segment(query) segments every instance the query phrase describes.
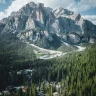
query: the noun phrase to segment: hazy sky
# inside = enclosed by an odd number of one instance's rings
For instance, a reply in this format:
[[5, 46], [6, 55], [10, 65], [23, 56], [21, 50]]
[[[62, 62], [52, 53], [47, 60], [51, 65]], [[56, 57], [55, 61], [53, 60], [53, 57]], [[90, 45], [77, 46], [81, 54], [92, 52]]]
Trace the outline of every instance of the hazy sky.
[[83, 18], [87, 19], [91, 21], [95, 24], [96, 24], [96, 0], [0, 0], [0, 19], [4, 18], [5, 17], [9, 16], [12, 11], [16, 11], [18, 10], [23, 6], [28, 3], [32, 1], [38, 3], [36, 2], [44, 3], [44, 5], [49, 7], [54, 8], [60, 6], [66, 9], [68, 9], [75, 12], [76, 13], [80, 13], [83, 17]]

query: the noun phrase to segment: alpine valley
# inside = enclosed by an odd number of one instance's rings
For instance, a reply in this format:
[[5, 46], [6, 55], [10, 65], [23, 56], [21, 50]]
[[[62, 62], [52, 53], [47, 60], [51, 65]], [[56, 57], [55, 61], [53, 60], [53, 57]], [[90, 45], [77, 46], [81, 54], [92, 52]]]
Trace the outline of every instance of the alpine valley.
[[[96, 57], [96, 44], [95, 46], [96, 40], [96, 25], [87, 20], [83, 19], [81, 15], [68, 10], [61, 7], [60, 6], [54, 9], [47, 7], [44, 6], [44, 4], [40, 3], [37, 4], [33, 2], [30, 2], [21, 8], [21, 9], [16, 12], [12, 12], [10, 16], [1, 20], [0, 23], [0, 90], [1, 96], [5, 95], [8, 96], [96, 96]], [[17, 91], [17, 87], [15, 87], [13, 91], [10, 89], [14, 88], [11, 86], [21, 86], [21, 85], [24, 87], [18, 87], [19, 88]], [[6, 86], [10, 86], [6, 89], [8, 92], [8, 94], [3, 92], [2, 90], [5, 90]], [[8, 89], [9, 87], [10, 91]]]

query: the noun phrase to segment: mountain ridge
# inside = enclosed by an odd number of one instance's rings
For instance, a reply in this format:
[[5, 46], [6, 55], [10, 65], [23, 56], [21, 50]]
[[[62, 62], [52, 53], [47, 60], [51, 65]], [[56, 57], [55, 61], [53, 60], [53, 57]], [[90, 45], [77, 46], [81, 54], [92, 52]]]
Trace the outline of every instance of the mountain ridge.
[[76, 14], [73, 12], [68, 10], [61, 7], [58, 7], [54, 9], [48, 7], [44, 7], [44, 4], [40, 3], [37, 4], [33, 2], [31, 2], [27, 4], [26, 5], [16, 12], [13, 12], [8, 18], [4, 18], [4, 19], [0, 21], [0, 32], [1, 34], [7, 32], [11, 32], [16, 35], [19, 39], [25, 42], [26, 41], [34, 44], [40, 47], [44, 47], [42, 48], [57, 50], [62, 44], [61, 40], [69, 44], [77, 45], [83, 43], [95, 43], [96, 41], [96, 25], [93, 24], [89, 21], [83, 19], [80, 14]]

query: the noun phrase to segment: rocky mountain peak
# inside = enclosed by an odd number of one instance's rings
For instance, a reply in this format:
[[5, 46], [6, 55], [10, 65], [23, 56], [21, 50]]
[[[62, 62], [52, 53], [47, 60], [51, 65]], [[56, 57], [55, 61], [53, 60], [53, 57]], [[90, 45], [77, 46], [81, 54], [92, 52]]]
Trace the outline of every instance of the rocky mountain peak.
[[[84, 41], [89, 42], [91, 37], [95, 41], [96, 34], [96, 26], [92, 24], [92, 23], [88, 21], [83, 19], [80, 14], [76, 14], [73, 12], [68, 10], [61, 7], [58, 7], [54, 9], [47, 7], [44, 6], [44, 4], [40, 3], [37, 4], [33, 2], [31, 2], [27, 4], [26, 5], [16, 12], [13, 12], [11, 16], [0, 21], [0, 33], [9, 32], [16, 33], [19, 39], [22, 39], [26, 41], [31, 41], [31, 43], [36, 43], [38, 46], [38, 42], [42, 45], [46, 44], [43, 42], [47, 42], [48, 44], [47, 48], [50, 44], [54, 44], [51, 42], [55, 41], [55, 39], [60, 43], [62, 39], [65, 42], [74, 44], [78, 44]], [[46, 35], [47, 33], [47, 37]]]
[[[15, 13], [14, 12], [15, 17], [17, 15], [24, 15], [29, 16], [33, 14], [34, 12], [38, 11], [45, 10], [45, 8], [43, 3], [37, 3], [37, 4], [33, 2], [31, 2], [29, 3], [24, 6], [19, 10]], [[11, 14], [11, 16], [12, 16], [12, 15]]]
[[54, 13], [56, 17], [60, 17], [61, 16], [62, 17], [69, 16], [74, 14], [74, 12], [68, 10], [63, 8], [60, 6], [56, 7], [58, 8], [53, 9], [53, 13]]

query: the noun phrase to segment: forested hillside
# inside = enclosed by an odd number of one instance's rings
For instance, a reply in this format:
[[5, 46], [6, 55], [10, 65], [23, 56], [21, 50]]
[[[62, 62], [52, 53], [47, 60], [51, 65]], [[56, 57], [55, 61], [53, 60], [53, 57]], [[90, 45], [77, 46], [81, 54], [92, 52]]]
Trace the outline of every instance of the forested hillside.
[[[57, 91], [56, 90], [54, 86], [52, 88], [52, 83], [53, 85], [59, 82], [60, 83], [60, 87], [58, 91], [58, 94], [60, 94], [60, 96], [95, 96], [96, 94], [96, 46], [94, 45], [93, 45], [87, 49], [83, 52], [79, 52], [68, 54], [61, 58], [59, 57], [55, 59], [47, 60], [37, 60], [33, 62], [30, 62], [30, 64], [24, 63], [26, 64], [18, 65], [11, 65], [13, 67], [11, 68], [10, 69], [10, 64], [8, 67], [7, 65], [5, 66], [0, 67], [1, 68], [0, 71], [2, 71], [3, 76], [2, 81], [8, 82], [6, 80], [6, 73], [7, 75], [9, 71], [13, 74], [11, 78], [9, 74], [9, 81], [12, 83], [10, 84], [16, 85], [16, 83], [18, 81], [20, 85], [25, 85], [29, 86], [27, 91], [23, 92], [22, 89], [15, 93], [14, 96], [38, 96], [36, 95], [38, 91], [37, 92], [36, 88], [38, 85], [41, 89], [40, 88], [39, 92], [44, 94], [47, 96], [52, 96], [53, 93]], [[35, 70], [35, 71], [32, 76], [32, 81], [33, 85], [31, 86], [30, 87], [30, 83], [27, 78], [28, 78], [28, 74], [26, 77], [24, 74], [22, 74], [18, 76], [17, 71], [25, 68], [25, 69], [29, 67], [32, 67], [30, 68]], [[46, 85], [47, 82], [49, 82], [49, 86]], [[12, 95], [10, 94], [9, 96], [13, 96], [13, 94]], [[15, 82], [12, 82], [10, 80], [12, 80]], [[17, 81], [15, 79], [17, 78]], [[19, 69], [18, 67], [19, 65]], [[1, 73], [0, 75], [1, 77]], [[31, 90], [31, 94], [30, 92]], [[10, 70], [11, 69], [11, 72]], [[23, 95], [20, 95], [21, 94]]]
[[8, 33], [4, 33], [0, 35], [0, 65], [5, 65], [14, 64], [21, 63], [34, 60], [35, 59], [35, 55], [32, 49], [32, 47], [31, 47], [25, 43], [24, 43], [18, 39], [15, 35], [16, 34], [14, 34], [7, 32]]

